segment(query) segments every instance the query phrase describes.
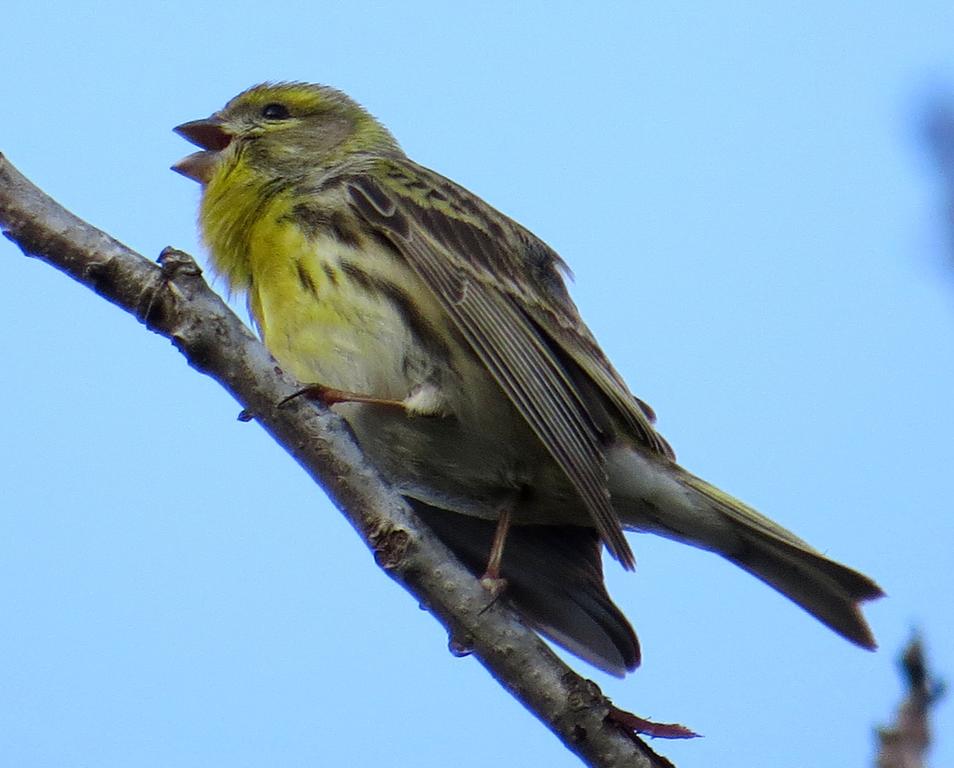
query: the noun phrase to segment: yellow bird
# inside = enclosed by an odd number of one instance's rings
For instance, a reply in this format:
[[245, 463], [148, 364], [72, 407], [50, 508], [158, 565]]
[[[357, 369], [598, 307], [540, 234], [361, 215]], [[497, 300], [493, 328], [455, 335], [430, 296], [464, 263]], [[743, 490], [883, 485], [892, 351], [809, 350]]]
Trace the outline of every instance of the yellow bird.
[[244, 292], [263, 340], [280, 364], [347, 420], [366, 455], [458, 556], [477, 574], [484, 574], [540, 632], [607, 672], [621, 675], [639, 665], [637, 636], [603, 587], [601, 544], [628, 570], [635, 564], [624, 530], [650, 532], [716, 552], [778, 590], [845, 638], [867, 649], [876, 647], [858, 603], [883, 595], [873, 580], [822, 555], [789, 531], [679, 466], [668, 443], [655, 429], [652, 408], [632, 395], [581, 319], [564, 285], [565, 262], [541, 240], [464, 188], [407, 158], [387, 129], [345, 94], [329, 87], [299, 83], [255, 85], [210, 117], [182, 124], [175, 131], [201, 148], [173, 168], [203, 185], [199, 227], [215, 268], [233, 291]]

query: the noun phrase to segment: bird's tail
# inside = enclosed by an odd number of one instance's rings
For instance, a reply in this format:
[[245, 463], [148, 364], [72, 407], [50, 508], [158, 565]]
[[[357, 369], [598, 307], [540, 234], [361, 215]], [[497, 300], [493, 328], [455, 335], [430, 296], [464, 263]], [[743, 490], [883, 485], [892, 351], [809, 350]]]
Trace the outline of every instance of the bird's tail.
[[700, 501], [722, 514], [738, 535], [740, 547], [720, 554], [773, 587], [847, 639], [867, 649], [874, 649], [877, 644], [859, 608], [859, 603], [883, 596], [881, 588], [867, 576], [825, 557], [793, 534], [746, 505], [704, 481], [688, 473], [684, 473], [684, 482], [698, 497]]
[[[602, 670], [619, 677], [638, 666], [640, 659], [639, 643], [631, 625], [610, 598], [603, 583], [600, 538], [594, 529], [574, 526], [514, 525], [509, 531], [504, 551], [501, 574], [508, 583], [503, 595], [531, 625], [548, 638]], [[416, 513], [476, 576], [486, 569], [497, 522], [461, 515], [408, 498]]]
[[[665, 468], [656, 467], [651, 492], [633, 505], [624, 517], [634, 528], [648, 530], [718, 553], [783, 594], [843, 637], [864, 648], [876, 649], [875, 639], [860, 610], [860, 603], [883, 596], [881, 588], [867, 576], [827, 558], [789, 531], [745, 504], [676, 465], [668, 464]], [[648, 468], [643, 458], [640, 462], [644, 479]]]

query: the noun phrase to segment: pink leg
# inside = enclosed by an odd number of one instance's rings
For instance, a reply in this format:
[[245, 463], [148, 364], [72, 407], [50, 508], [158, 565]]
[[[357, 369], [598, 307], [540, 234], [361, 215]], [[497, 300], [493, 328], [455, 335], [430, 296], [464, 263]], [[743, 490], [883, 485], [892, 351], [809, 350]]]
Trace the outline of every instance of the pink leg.
[[404, 408], [404, 403], [400, 401], [378, 398], [328, 387], [318, 384], [311, 384], [280, 401], [279, 406], [283, 405], [299, 397], [304, 397], [310, 400], [317, 401], [329, 406], [339, 403], [356, 402], [383, 405]]

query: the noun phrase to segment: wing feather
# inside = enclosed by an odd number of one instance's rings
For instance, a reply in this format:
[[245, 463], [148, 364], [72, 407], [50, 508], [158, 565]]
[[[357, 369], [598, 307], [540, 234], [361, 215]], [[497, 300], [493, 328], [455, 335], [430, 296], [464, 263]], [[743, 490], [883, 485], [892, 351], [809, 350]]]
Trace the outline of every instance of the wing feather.
[[[461, 207], [456, 216], [446, 215], [433, 205], [424, 206], [414, 199], [420, 188], [394, 184], [387, 187], [366, 175], [348, 177], [347, 188], [355, 212], [384, 235], [432, 292], [476, 354], [568, 478], [582, 500], [608, 550], [627, 568], [633, 568], [634, 559], [607, 489], [603, 436], [587, 408], [585, 401], [550, 342], [514, 290], [520, 279], [519, 264], [505, 254], [498, 257], [491, 247], [494, 242], [473, 212]], [[565, 351], [605, 390], [605, 386], [570, 349]], [[501, 272], [492, 271], [488, 259], [500, 258]], [[473, 209], [473, 201], [483, 203], [470, 195], [465, 202]], [[440, 185], [442, 197], [454, 191]], [[635, 409], [645, 417], [630, 394]]]

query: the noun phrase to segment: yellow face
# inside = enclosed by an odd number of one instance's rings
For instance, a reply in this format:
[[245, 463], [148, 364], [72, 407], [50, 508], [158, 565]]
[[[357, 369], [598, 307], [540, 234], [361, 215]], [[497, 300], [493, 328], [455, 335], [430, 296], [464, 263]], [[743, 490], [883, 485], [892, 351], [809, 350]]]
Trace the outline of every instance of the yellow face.
[[360, 151], [397, 149], [389, 133], [355, 102], [337, 90], [323, 86], [289, 83], [255, 86], [231, 100], [224, 108], [207, 118], [184, 123], [174, 130], [201, 149], [172, 166], [174, 170], [204, 185], [212, 183], [215, 174], [230, 171], [240, 165], [263, 176], [290, 181], [302, 179], [335, 165]]
[[307, 84], [259, 85], [239, 95], [212, 116], [180, 125], [176, 131], [203, 149], [178, 162], [174, 169], [204, 185], [199, 224], [216, 271], [225, 276], [232, 290], [246, 292], [250, 310], [267, 346], [283, 366], [303, 380], [319, 380], [326, 385], [390, 397], [406, 397], [411, 386], [402, 370], [412, 342], [400, 312], [386, 292], [355, 283], [355, 274], [378, 286], [411, 280], [372, 242], [364, 242], [355, 229], [345, 241], [312, 231], [303, 210], [331, 217], [345, 205], [331, 193], [322, 192], [322, 180], [360, 160], [397, 148], [389, 134], [357, 104], [336, 90]]

